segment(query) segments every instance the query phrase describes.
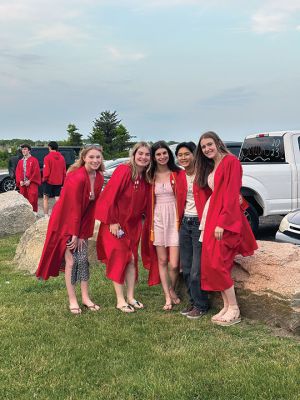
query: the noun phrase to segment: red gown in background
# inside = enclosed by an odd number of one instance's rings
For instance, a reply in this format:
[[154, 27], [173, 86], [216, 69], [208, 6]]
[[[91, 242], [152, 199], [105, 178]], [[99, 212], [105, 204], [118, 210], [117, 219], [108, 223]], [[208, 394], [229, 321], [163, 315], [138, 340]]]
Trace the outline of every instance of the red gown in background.
[[[155, 193], [154, 195], [155, 184], [152, 184], [148, 194], [146, 219], [143, 227], [142, 240], [142, 259], [144, 267], [149, 270], [148, 282], [149, 286], [160, 284], [160, 280], [156, 248], [153, 244], [154, 240], [154, 231], [153, 227], [154, 221]], [[179, 231], [180, 222], [183, 216], [186, 199], [187, 187], [186, 175], [184, 169], [179, 171], [170, 173], [170, 181], [176, 200], [177, 223]]]
[[[149, 186], [142, 177], [132, 181], [130, 165], [120, 165], [116, 169], [100, 196], [96, 207], [95, 218], [101, 221], [100, 227], [97, 240], [97, 249], [98, 259], [106, 264], [106, 276], [111, 280], [120, 284], [124, 284], [126, 268], [133, 255], [136, 272], [136, 280], [138, 277], [138, 247], [141, 235], [143, 214], [145, 214], [147, 193]], [[109, 232], [109, 225], [117, 223], [120, 225], [125, 234], [119, 239]]]
[[[199, 215], [202, 215], [206, 200], [211, 195], [204, 231], [202, 247], [201, 266], [201, 289], [209, 291], [223, 291], [229, 288], [233, 285], [233, 281], [231, 277], [231, 270], [233, 266], [234, 257], [238, 254], [245, 256], [252, 255], [257, 248], [257, 244], [248, 221], [245, 216], [243, 211], [244, 205], [240, 203], [240, 191], [242, 183], [242, 168], [238, 159], [232, 155], [226, 155], [220, 163], [215, 172], [214, 179], [214, 188], [213, 192], [208, 188], [203, 189], [198, 188], [195, 197], [196, 207]], [[215, 239], [214, 232], [217, 225], [224, 229], [223, 238], [219, 241]]]
[[77, 238], [87, 239], [93, 235], [95, 219], [94, 217], [96, 201], [101, 191], [104, 179], [101, 173], [97, 172], [94, 187], [95, 200], [90, 200], [91, 187], [88, 172], [84, 166], [76, 170], [68, 173], [59, 199], [54, 206], [50, 218], [45, 242], [42, 254], [36, 274], [37, 277], [47, 280], [51, 276], [58, 276], [61, 268], [64, 264], [64, 257], [66, 249], [66, 242], [74, 235], [79, 237]]
[[22, 195], [29, 201], [33, 208], [33, 212], [37, 212], [38, 208], [38, 187], [41, 183], [41, 176], [39, 164], [38, 160], [35, 157], [31, 156], [27, 158], [26, 167], [26, 179], [30, 181], [29, 186], [20, 186], [20, 182], [25, 180], [23, 167], [24, 163], [24, 157], [18, 162], [15, 175], [16, 177], [16, 184], [19, 188]]

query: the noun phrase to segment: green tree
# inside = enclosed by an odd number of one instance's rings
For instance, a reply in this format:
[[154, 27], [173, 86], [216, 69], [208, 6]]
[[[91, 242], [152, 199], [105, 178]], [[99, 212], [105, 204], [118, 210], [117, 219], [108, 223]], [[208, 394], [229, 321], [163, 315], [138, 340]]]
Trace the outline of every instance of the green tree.
[[67, 128], [68, 135], [67, 144], [70, 145], [75, 146], [79, 146], [83, 145], [82, 137], [83, 135], [79, 133], [78, 129], [75, 124], [72, 124], [70, 123]]
[[134, 143], [130, 141], [133, 137], [129, 133], [125, 126], [121, 124], [121, 120], [118, 119], [117, 112], [105, 111], [101, 113], [99, 118], [95, 119], [93, 128], [89, 138], [92, 143], [97, 143], [103, 147], [103, 152], [106, 159], [112, 158], [121, 157], [128, 154], [128, 149]]

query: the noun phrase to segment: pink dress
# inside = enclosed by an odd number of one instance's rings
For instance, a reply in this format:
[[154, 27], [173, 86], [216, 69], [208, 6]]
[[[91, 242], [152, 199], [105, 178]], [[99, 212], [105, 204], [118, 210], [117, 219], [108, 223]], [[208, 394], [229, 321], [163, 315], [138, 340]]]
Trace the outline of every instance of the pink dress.
[[154, 220], [154, 239], [153, 246], [162, 246], [166, 247], [175, 246], [179, 246], [179, 236], [177, 228], [176, 219], [176, 201], [174, 193], [170, 182], [165, 183], [155, 183], [155, 197]]

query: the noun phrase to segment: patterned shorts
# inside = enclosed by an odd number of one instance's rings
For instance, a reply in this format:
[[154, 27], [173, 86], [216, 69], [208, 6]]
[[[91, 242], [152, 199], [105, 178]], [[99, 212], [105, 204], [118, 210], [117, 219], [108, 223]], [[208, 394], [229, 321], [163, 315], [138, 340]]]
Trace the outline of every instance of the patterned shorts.
[[77, 249], [73, 254], [73, 265], [71, 279], [71, 284], [74, 285], [78, 282], [84, 281], [88, 281], [89, 279], [89, 271], [88, 250], [88, 242], [86, 239], [83, 246], [83, 250], [79, 252]]

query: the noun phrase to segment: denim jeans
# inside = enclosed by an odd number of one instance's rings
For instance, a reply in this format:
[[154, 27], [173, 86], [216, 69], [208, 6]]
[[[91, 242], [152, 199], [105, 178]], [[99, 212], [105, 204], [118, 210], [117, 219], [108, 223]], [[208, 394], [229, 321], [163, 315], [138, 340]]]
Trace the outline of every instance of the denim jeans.
[[200, 286], [201, 268], [201, 254], [202, 244], [199, 240], [200, 234], [199, 225], [199, 221], [197, 217], [188, 217], [184, 216], [181, 225], [179, 234], [180, 246], [180, 261], [184, 279], [190, 299], [190, 303], [200, 311], [207, 311], [209, 307], [208, 302], [208, 296], [207, 292], [202, 290]]

